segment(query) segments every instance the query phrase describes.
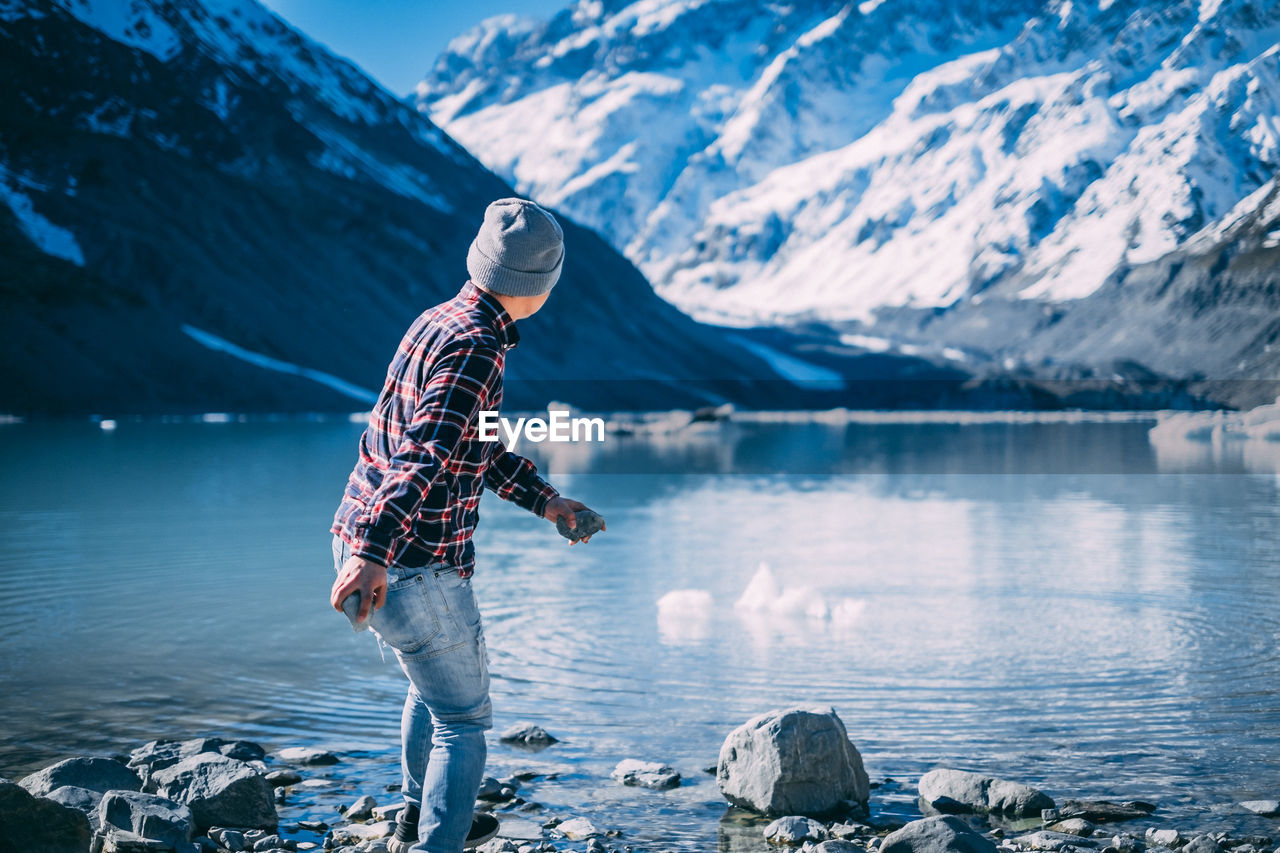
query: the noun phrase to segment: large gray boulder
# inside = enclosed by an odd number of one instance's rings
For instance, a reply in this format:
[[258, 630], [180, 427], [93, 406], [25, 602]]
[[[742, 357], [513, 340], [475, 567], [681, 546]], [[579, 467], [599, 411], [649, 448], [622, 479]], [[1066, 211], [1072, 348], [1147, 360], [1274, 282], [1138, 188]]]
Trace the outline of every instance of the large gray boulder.
[[914, 821], [886, 836], [878, 853], [996, 853], [997, 848], [991, 841], [971, 828], [961, 819], [952, 815], [939, 815]]
[[152, 776], [156, 794], [190, 807], [198, 832], [215, 825], [232, 828], [251, 828], [274, 829], [278, 824], [272, 787], [265, 777], [244, 762], [213, 753], [200, 753], [186, 758], [174, 765], [155, 771]]
[[111, 758], [91, 757], [77, 757], [63, 760], [25, 777], [18, 783], [35, 796], [41, 797], [60, 787], [72, 786], [102, 793], [115, 789], [138, 791], [142, 788], [142, 780], [135, 772], [122, 763]]
[[120, 840], [126, 832], [159, 844], [149, 846], [174, 853], [194, 853], [198, 849], [192, 843], [194, 820], [191, 810], [186, 806], [160, 796], [143, 792], [123, 791], [110, 791], [105, 794], [99, 806], [97, 815], [100, 831], [105, 837]]
[[920, 797], [933, 808], [945, 812], [962, 812], [995, 813], [1018, 817], [1039, 817], [1044, 809], [1054, 809], [1054, 801], [1037, 789], [978, 773], [949, 769], [939, 769], [928, 772], [920, 779], [918, 787]]
[[72, 808], [76, 808], [92, 818], [96, 818], [96, 810], [105, 793], [75, 786], [62, 786], [44, 795], [46, 798]]
[[50, 800], [33, 796], [29, 791], [14, 782], [0, 782], [0, 853], [88, 853], [91, 841], [91, 832], [88, 818], [80, 811]]
[[212, 737], [181, 740], [165, 739], [153, 740], [132, 751], [127, 765], [136, 771], [143, 781], [145, 790], [155, 790], [150, 781], [151, 774], [158, 770], [170, 767], [191, 756], [207, 753], [221, 755], [242, 761], [261, 760], [266, 756], [262, 747], [250, 741], [238, 740], [229, 741], [225, 739]]
[[823, 815], [852, 803], [865, 804], [869, 796], [869, 781], [858, 752], [837, 713], [830, 707], [777, 709], [752, 718], [729, 734], [721, 747], [717, 770], [717, 783], [724, 797], [734, 805], [771, 815]]

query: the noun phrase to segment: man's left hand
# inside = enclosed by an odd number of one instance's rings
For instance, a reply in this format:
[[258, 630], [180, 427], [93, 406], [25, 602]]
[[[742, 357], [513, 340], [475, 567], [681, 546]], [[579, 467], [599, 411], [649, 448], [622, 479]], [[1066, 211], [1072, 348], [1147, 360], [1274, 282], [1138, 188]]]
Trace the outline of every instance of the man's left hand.
[[[576, 528], [576, 511], [590, 509], [579, 501], [557, 497], [548, 502], [543, 517], [554, 524], [563, 517], [567, 526], [571, 529]], [[591, 536], [589, 535], [575, 541], [571, 540], [570, 545], [589, 542]], [[601, 531], [606, 530], [605, 526], [602, 522]]]

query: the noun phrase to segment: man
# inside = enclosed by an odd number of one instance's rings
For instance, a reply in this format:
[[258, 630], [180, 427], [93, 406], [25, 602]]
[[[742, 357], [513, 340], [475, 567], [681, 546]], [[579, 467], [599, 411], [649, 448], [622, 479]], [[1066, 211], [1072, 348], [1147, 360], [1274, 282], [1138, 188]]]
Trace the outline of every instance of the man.
[[402, 718], [402, 791], [406, 804], [389, 847], [391, 853], [454, 853], [495, 836], [498, 822], [491, 814], [472, 814], [486, 759], [485, 731], [492, 727], [487, 659], [481, 622], [470, 581], [474, 566], [472, 536], [483, 487], [553, 523], [562, 518], [573, 528], [583, 504], [563, 498], [539, 476], [532, 462], [509, 452], [498, 442], [480, 442], [476, 428], [480, 411], [500, 409], [504, 358], [518, 340], [515, 322], [539, 311], [561, 274], [564, 252], [562, 229], [549, 212], [530, 201], [508, 197], [491, 203], [466, 258], [470, 279], [455, 297], [420, 314], [402, 339], [359, 445], [359, 456], [332, 524], [336, 577], [330, 598], [336, 610], [351, 593], [360, 592], [359, 614], [393, 650], [409, 682]]

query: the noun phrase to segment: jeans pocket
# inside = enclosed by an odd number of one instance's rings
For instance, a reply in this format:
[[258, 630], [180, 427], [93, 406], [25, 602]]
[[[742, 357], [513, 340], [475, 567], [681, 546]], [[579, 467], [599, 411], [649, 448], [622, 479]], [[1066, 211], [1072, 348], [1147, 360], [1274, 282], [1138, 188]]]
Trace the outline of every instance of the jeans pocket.
[[374, 613], [369, 624], [381, 638], [405, 657], [414, 658], [427, 657], [447, 651], [462, 643], [466, 639], [459, 630], [455, 615], [440, 587], [439, 576], [428, 568], [416, 573], [409, 574], [389, 585], [385, 605]]

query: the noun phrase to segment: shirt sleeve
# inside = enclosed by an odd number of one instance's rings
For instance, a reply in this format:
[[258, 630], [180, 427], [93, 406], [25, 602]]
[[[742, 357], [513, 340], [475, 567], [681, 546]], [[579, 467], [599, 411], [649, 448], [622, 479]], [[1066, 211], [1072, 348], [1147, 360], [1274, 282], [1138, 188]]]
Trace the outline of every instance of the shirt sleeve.
[[467, 344], [442, 354], [435, 361], [409, 423], [405, 425], [400, 442], [367, 509], [354, 522], [355, 539], [351, 553], [388, 566], [396, 540], [406, 538], [411, 532], [413, 520], [431, 487], [501, 378], [501, 356], [496, 350]]
[[485, 474], [485, 485], [501, 498], [542, 517], [548, 502], [559, 496], [558, 492], [540, 477], [533, 462], [528, 459], [508, 451], [500, 440], [494, 443], [495, 447]]

